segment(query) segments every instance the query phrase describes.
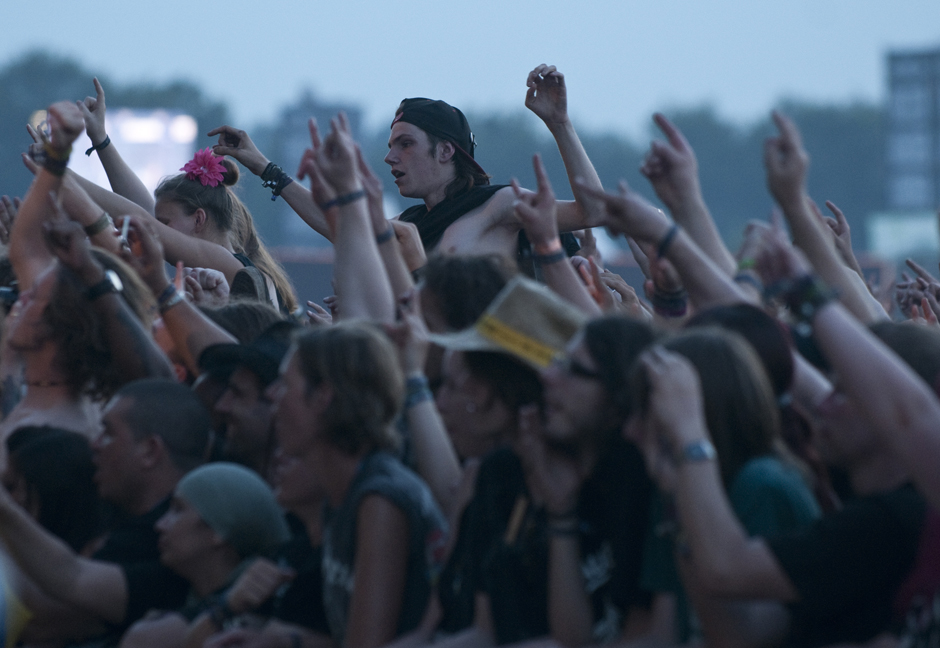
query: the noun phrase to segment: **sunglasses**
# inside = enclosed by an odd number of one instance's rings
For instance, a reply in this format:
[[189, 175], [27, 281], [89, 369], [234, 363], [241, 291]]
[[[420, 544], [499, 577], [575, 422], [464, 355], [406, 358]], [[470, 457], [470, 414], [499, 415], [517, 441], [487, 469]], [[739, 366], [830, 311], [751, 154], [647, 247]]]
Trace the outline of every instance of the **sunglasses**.
[[591, 369], [570, 356], [564, 355], [559, 355], [553, 360], [553, 364], [569, 375], [575, 376], [587, 379], [597, 380], [601, 380], [601, 374], [597, 371]]

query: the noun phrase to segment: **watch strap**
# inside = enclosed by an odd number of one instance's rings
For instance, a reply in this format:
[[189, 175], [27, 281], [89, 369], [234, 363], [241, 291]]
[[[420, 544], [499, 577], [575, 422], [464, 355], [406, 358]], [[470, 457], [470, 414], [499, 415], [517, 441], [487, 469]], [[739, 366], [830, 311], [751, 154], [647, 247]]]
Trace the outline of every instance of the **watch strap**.
[[99, 282], [88, 288], [85, 294], [87, 300], [91, 302], [109, 293], [121, 291], [120, 280], [113, 270], [106, 270], [104, 278]]

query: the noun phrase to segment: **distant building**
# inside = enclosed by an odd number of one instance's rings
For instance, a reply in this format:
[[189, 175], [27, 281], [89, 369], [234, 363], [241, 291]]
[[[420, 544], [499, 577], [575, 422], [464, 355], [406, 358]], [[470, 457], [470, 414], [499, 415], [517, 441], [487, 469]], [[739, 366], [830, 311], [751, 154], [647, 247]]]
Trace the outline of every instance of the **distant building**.
[[887, 188], [886, 202], [889, 209], [935, 209], [940, 203], [940, 49], [919, 52], [896, 52], [888, 54], [889, 93], [887, 157]]
[[919, 51], [891, 52], [887, 55], [888, 74], [888, 92], [885, 199], [887, 211], [870, 215], [867, 221], [867, 240], [872, 251], [887, 258], [901, 260], [908, 256], [927, 253], [933, 255], [938, 250], [937, 209], [940, 205], [940, 49]]

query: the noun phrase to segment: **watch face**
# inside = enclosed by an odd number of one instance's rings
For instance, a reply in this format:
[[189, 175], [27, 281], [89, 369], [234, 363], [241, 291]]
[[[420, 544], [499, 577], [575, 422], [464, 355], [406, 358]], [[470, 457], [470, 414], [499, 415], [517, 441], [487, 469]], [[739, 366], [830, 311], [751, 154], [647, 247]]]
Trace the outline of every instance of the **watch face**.
[[119, 275], [115, 271], [111, 270], [107, 270], [105, 273], [106, 279], [109, 280], [114, 290], [115, 291], [119, 292], [123, 290], [123, 284]]
[[86, 294], [86, 297], [90, 302], [106, 294], [114, 292], [121, 292], [123, 289], [123, 284], [118, 274], [112, 270], [105, 270], [105, 276], [100, 282], [89, 288]]

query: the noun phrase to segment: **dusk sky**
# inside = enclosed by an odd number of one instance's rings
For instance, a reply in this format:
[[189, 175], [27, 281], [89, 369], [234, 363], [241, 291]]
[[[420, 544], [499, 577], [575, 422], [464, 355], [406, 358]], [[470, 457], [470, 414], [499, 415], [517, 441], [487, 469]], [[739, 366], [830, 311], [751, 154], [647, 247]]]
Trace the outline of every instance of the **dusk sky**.
[[247, 127], [276, 118], [279, 107], [295, 100], [306, 87], [322, 99], [355, 102], [363, 107], [369, 125], [386, 124], [399, 101], [406, 96], [438, 97], [469, 111], [515, 111], [522, 107], [527, 72], [541, 62], [556, 64], [568, 77], [570, 112], [584, 130], [613, 130], [635, 135], [645, 132], [653, 109], [711, 104], [723, 115], [742, 121], [758, 119], [782, 97], [824, 102], [881, 101], [885, 92], [884, 54], [890, 49], [940, 48], [940, 3], [936, 0], [789, 0], [771, 3], [751, 0], [566, 1], [513, 2], [486, 0], [471, 2], [320, 2], [285, 0], [275, 2], [166, 0], [152, 3], [100, 0], [79, 3], [56, 0], [39, 3], [0, 1], [0, 24], [6, 26], [0, 44], [0, 66], [35, 48], [75, 57], [88, 68], [122, 82], [187, 78], [200, 84], [209, 96], [226, 101], [237, 125]]

